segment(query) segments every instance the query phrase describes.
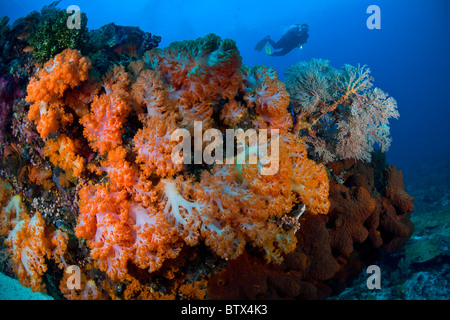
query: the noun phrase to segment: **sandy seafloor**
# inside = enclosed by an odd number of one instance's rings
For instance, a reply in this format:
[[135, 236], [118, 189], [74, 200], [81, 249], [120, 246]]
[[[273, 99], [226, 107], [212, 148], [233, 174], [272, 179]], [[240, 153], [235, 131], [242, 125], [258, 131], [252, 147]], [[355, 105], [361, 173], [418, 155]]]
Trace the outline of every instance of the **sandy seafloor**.
[[38, 292], [32, 292], [30, 288], [24, 287], [19, 284], [18, 280], [10, 278], [2, 273], [0, 273], [0, 300], [53, 300], [53, 298], [45, 294]]

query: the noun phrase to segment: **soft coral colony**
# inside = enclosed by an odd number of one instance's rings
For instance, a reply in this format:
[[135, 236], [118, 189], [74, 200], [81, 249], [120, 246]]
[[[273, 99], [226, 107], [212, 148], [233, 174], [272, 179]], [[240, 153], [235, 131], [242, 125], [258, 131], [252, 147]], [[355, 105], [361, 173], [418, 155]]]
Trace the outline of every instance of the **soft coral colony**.
[[[396, 115], [395, 102], [379, 91], [366, 92], [370, 81], [366, 69], [353, 69], [337, 77], [343, 93], [326, 96], [327, 84], [321, 77], [331, 80], [321, 67], [295, 73], [308, 81], [303, 93], [290, 82], [295, 118], [291, 114], [291, 97], [274, 69], [266, 66], [243, 66], [235, 41], [210, 34], [202, 38], [173, 43], [165, 49], [155, 48], [145, 52], [140, 59], [127, 57], [111, 67], [101, 77], [92, 60], [75, 49], [64, 49], [39, 67], [27, 85], [25, 102], [14, 106], [23, 110], [24, 115], [14, 121], [10, 147], [2, 148], [4, 165], [11, 165], [11, 157], [27, 158], [33, 166], [23, 165], [14, 172], [3, 169], [0, 182], [1, 232], [11, 257], [11, 266], [22, 284], [37, 290], [45, 290], [45, 282], [61, 280], [60, 291], [66, 298], [118, 298], [205, 297], [204, 289], [208, 274], [224, 267], [219, 261], [232, 261], [251, 253], [264, 258], [264, 264], [279, 265], [309, 243], [298, 243], [305, 220], [317, 216], [326, 217], [333, 203], [330, 197], [330, 186], [336, 177], [322, 162], [341, 157], [338, 151], [349, 145], [348, 155], [356, 150], [372, 151], [373, 138], [350, 139], [351, 131], [346, 131], [340, 149], [324, 133], [333, 129], [323, 127], [334, 117], [344, 123], [345, 110], [352, 107], [364, 118], [376, 119], [373, 131], [386, 138], [387, 118]], [[271, 175], [261, 174], [262, 164], [252, 164], [247, 158], [242, 164], [177, 164], [172, 161], [172, 153], [178, 142], [170, 138], [178, 128], [194, 132], [194, 121], [201, 122], [203, 131], [214, 127], [224, 134], [226, 129], [277, 129], [280, 135], [278, 171]], [[67, 276], [63, 270], [72, 264], [82, 267], [82, 289], [70, 290], [66, 287]], [[319, 145], [336, 156], [325, 158], [310, 146]], [[391, 212], [391, 216], [402, 215], [413, 209], [403, 207]], [[198, 264], [203, 272], [189, 272], [189, 264]], [[52, 277], [43, 278], [50, 265], [54, 271]], [[377, 109], [368, 116], [362, 115], [375, 104]], [[48, 206], [48, 199], [58, 199], [56, 207]], [[28, 143], [33, 130], [37, 131], [33, 144]], [[210, 295], [219, 297], [213, 282]], [[402, 193], [401, 181], [393, 194]], [[312, 107], [305, 105], [309, 93]], [[398, 237], [408, 238], [410, 233], [406, 231]], [[355, 111], [346, 111], [356, 118]], [[405, 196], [405, 203], [413, 201]]]
[[[277, 222], [301, 200], [311, 212], [326, 214], [328, 207], [328, 180], [324, 167], [307, 158], [304, 145], [290, 133], [286, 123], [288, 94], [272, 69], [272, 78], [266, 80], [257, 67], [243, 75], [240, 70], [240, 58], [234, 42], [211, 34], [202, 39], [173, 44], [167, 49], [148, 52], [141, 61], [132, 62], [130, 75], [123, 66], [115, 66], [101, 81], [102, 90], [93, 96], [89, 111], [78, 119], [61, 100], [66, 92], [77, 86], [82, 90], [87, 80], [90, 63], [76, 51], [67, 49], [45, 64], [43, 69], [29, 82], [27, 100], [33, 103], [28, 114], [30, 120], [36, 122], [38, 132], [46, 139], [45, 156], [72, 177], [79, 177], [83, 174], [84, 158], [79, 155], [80, 139], [61, 132], [60, 127], [78, 124], [87, 144], [99, 154], [86, 167], [95, 174], [107, 177], [104, 182], [85, 182], [78, 192], [80, 213], [75, 231], [77, 237], [86, 239], [93, 259], [110, 278], [124, 280], [129, 276], [127, 268], [128, 261], [150, 272], [158, 271], [166, 258], [176, 258], [183, 243], [192, 246], [205, 242], [217, 255], [231, 260], [242, 253], [247, 242], [263, 248], [268, 261], [278, 261], [295, 247], [294, 229], [286, 231]], [[206, 128], [213, 125], [213, 106], [224, 100], [228, 104], [238, 96], [254, 101], [251, 107], [255, 126], [282, 129], [280, 167], [278, 174], [266, 178], [258, 173], [258, 168], [246, 163], [239, 169], [230, 165], [216, 165], [209, 170], [198, 170], [197, 177], [181, 165], [172, 164], [171, 153], [176, 144], [169, 136], [184, 123], [188, 127], [194, 120], [203, 121]], [[122, 138], [130, 112], [135, 112], [142, 126], [125, 144]], [[245, 87], [244, 78], [252, 78], [255, 88]]]

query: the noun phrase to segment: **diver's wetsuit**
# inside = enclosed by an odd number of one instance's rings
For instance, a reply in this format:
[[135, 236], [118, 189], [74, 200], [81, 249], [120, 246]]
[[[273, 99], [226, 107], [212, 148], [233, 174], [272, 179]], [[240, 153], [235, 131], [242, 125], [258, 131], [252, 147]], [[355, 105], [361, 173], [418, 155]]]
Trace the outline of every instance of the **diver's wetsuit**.
[[271, 39], [267, 36], [267, 40], [271, 46], [275, 49], [282, 49], [281, 51], [277, 51], [270, 54], [272, 56], [282, 56], [286, 54], [295, 48], [304, 44], [309, 36], [308, 33], [308, 26], [304, 24], [301, 28], [297, 26], [290, 29], [284, 34], [280, 40], [276, 42]]

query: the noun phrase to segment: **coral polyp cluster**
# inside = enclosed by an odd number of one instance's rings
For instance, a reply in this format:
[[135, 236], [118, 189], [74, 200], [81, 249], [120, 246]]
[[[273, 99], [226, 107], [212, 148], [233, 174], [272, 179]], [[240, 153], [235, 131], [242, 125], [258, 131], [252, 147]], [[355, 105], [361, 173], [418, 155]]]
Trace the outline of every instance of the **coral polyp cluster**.
[[[348, 107], [382, 110], [381, 123], [393, 114], [393, 102], [376, 90], [368, 92], [367, 75], [362, 69], [343, 71], [338, 83], [349, 90], [332, 95], [327, 83], [310, 97], [315, 83], [289, 82], [288, 90], [272, 67], [243, 65], [235, 41], [210, 34], [198, 39], [175, 42], [163, 49], [151, 47], [160, 40], [136, 29], [109, 25], [83, 39], [83, 51], [75, 45], [38, 53], [37, 58], [51, 57], [36, 66], [29, 81], [24, 81], [25, 98], [20, 94], [0, 96], [12, 117], [0, 127], [12, 127], [11, 131], [4, 130], [5, 143], [0, 150], [2, 158], [0, 176], [0, 234], [10, 257], [5, 270], [36, 291], [48, 290], [54, 297], [72, 299], [114, 299], [205, 298], [207, 285], [210, 297], [222, 298], [225, 292], [216, 284], [217, 277], [227, 277], [237, 261], [261, 267], [261, 279], [271, 278], [274, 269], [293, 270], [293, 279], [301, 286], [279, 296], [306, 296], [303, 290], [333, 277], [339, 269], [337, 261], [346, 261], [354, 250], [353, 243], [371, 239], [374, 247], [400, 245], [410, 236], [409, 213], [412, 209], [412, 199], [405, 193], [401, 175], [394, 169], [387, 171], [386, 192], [364, 184], [361, 179], [352, 184], [353, 171], [343, 186], [338, 177], [355, 168], [347, 163], [333, 162], [327, 166], [319, 161], [344, 158], [366, 158], [373, 141], [369, 134], [360, 137], [367, 146], [359, 153], [346, 141], [338, 145], [326, 135], [327, 119], [334, 115], [343, 122]], [[118, 46], [87, 46], [90, 42], [115, 32]], [[68, 287], [69, 276], [66, 270], [79, 270], [80, 288]], [[302, 66], [297, 77], [320, 79]], [[313, 148], [326, 141], [330, 158]], [[101, 61], [104, 56], [116, 57], [109, 62]], [[276, 297], [269, 287], [266, 296]], [[174, 154], [183, 160], [175, 162]], [[317, 267], [324, 260], [323, 270]], [[331, 251], [340, 257], [331, 257]], [[289, 277], [282, 272], [278, 276]]]

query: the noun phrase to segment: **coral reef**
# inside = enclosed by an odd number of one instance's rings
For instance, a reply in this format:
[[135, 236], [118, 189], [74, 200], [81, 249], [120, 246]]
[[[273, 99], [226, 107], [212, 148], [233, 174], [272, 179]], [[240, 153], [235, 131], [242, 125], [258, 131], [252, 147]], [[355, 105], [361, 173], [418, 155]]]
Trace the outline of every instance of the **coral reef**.
[[[249, 250], [247, 254], [229, 262], [224, 270], [211, 276], [208, 282], [208, 295], [213, 299], [322, 299], [338, 293], [362, 270], [365, 261], [375, 260], [379, 255], [379, 248], [383, 247], [389, 250], [395, 250], [411, 236], [413, 229], [409, 216], [412, 205], [412, 200], [399, 210], [393, 209], [393, 205], [383, 192], [383, 188], [389, 188], [389, 184], [385, 184], [380, 190], [376, 190], [374, 181], [375, 173], [372, 167], [361, 161], [352, 161], [345, 164], [341, 162], [329, 164], [336, 169], [341, 168], [337, 174], [343, 174], [343, 183], [330, 181], [330, 209], [328, 215], [312, 215], [307, 212], [300, 219], [300, 227], [296, 234], [298, 240], [296, 250], [287, 255], [281, 265], [266, 264], [259, 253]], [[396, 168], [388, 167], [382, 175], [387, 175]], [[396, 194], [402, 194], [405, 189], [397, 189]], [[397, 179], [402, 175], [396, 174]], [[398, 184], [403, 182], [397, 180]]]
[[[16, 35], [17, 48], [0, 57], [4, 74], [17, 51], [33, 46], [26, 54], [34, 66], [20, 72], [17, 81], [5, 76], [0, 81], [11, 83], [5, 90], [0, 86], [0, 103], [5, 102], [2, 156], [0, 163], [0, 235], [4, 241], [2, 270], [36, 291], [46, 291], [57, 299], [192, 299], [325, 298], [343, 289], [347, 280], [355, 275], [367, 257], [382, 248], [390, 252], [400, 249], [409, 238], [413, 228], [409, 214], [413, 209], [412, 198], [405, 191], [401, 172], [373, 156], [372, 163], [354, 160], [368, 160], [376, 139], [385, 151], [389, 144], [387, 119], [396, 115], [395, 102], [378, 89], [372, 89], [368, 69], [347, 66], [338, 71], [321, 62], [300, 65], [290, 70], [319, 91], [316, 95], [291, 79], [286, 87], [272, 67], [243, 65], [235, 41], [210, 34], [198, 39], [175, 42], [163, 49], [156, 48], [161, 39], [137, 28], [109, 24], [97, 30], [87, 31], [84, 15], [81, 30], [68, 36], [60, 24], [68, 15], [55, 2], [7, 27], [0, 21], [0, 31], [10, 38]], [[79, 270], [80, 287], [69, 286], [74, 265]], [[351, 126], [360, 126], [360, 137], [349, 137]], [[314, 147], [323, 143], [328, 153], [320, 153]], [[339, 142], [326, 135], [336, 130]], [[337, 128], [331, 128], [328, 123], [334, 115]], [[26, 88], [26, 97], [15, 89]]]
[[[129, 80], [123, 68], [116, 67], [104, 79], [104, 94], [93, 99], [90, 112], [79, 120], [84, 127], [84, 134], [93, 150], [99, 153], [100, 165], [88, 164], [96, 174], [106, 173], [110, 184], [98, 183], [80, 188], [80, 216], [75, 235], [85, 238], [91, 249], [91, 256], [110, 278], [123, 280], [129, 277], [127, 263], [131, 261], [140, 268], [156, 272], [167, 258], [176, 258], [183, 243], [192, 246], [204, 241], [217, 255], [231, 260], [242, 254], [247, 242], [263, 248], [267, 260], [280, 262], [283, 254], [295, 249], [295, 230], [282, 230], [275, 220], [289, 213], [298, 201], [305, 203], [308, 210], [315, 214], [328, 212], [328, 179], [324, 168], [307, 159], [305, 147], [285, 130], [280, 151], [280, 168], [275, 176], [266, 177], [260, 174], [261, 169], [249, 163], [237, 166], [215, 164], [212, 170], [199, 170], [196, 178], [181, 165], [172, 164], [171, 153], [177, 143], [169, 138], [181, 126], [192, 130], [192, 120], [203, 122], [205, 130], [214, 124], [214, 105], [218, 105], [221, 99], [232, 99], [237, 96], [240, 89], [244, 92], [238, 52], [233, 41], [211, 34], [198, 40], [175, 43], [165, 49], [148, 52], [140, 63], [143, 67], [132, 86], [132, 97], [128, 97]], [[287, 115], [287, 103], [276, 103], [283, 95], [286, 100], [288, 94], [272, 69], [270, 81], [261, 78], [258, 85], [267, 89], [253, 93], [255, 99], [247, 108], [255, 109], [255, 125], [276, 127], [270, 121]], [[143, 127], [137, 130], [133, 138], [133, 149], [127, 150], [122, 138], [126, 120], [132, 110], [130, 106], [136, 98], [136, 105], [145, 106], [135, 109]], [[131, 155], [138, 167], [127, 160]], [[271, 186], [265, 184], [272, 179]]]

